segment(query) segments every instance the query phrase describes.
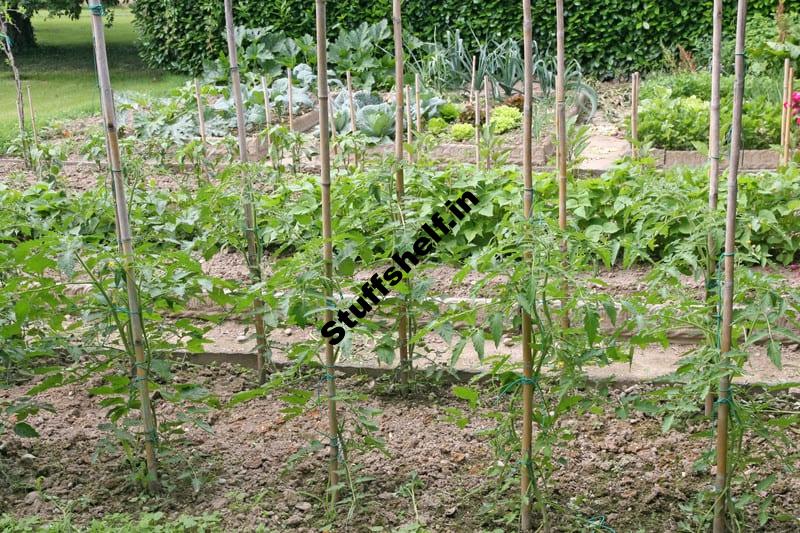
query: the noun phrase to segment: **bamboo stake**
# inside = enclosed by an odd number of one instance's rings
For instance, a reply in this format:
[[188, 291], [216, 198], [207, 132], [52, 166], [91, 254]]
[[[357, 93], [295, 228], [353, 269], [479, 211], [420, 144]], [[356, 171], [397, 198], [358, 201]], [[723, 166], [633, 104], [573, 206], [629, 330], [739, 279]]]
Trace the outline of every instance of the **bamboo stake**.
[[155, 452], [155, 444], [157, 440], [157, 430], [149, 390], [148, 362], [145, 354], [143, 325], [134, 267], [135, 257], [127, 203], [125, 194], [113, 96], [110, 79], [103, 22], [103, 8], [100, 0], [89, 0], [89, 5], [92, 16], [92, 25], [97, 73], [101, 96], [101, 105], [104, 118], [113, 189], [117, 230], [126, 282], [131, 335], [136, 363], [136, 379], [144, 428], [147, 435], [144, 441], [145, 459], [147, 470], [147, 490], [152, 493], [160, 491], [161, 487], [158, 477], [157, 462]]
[[[487, 134], [489, 131], [490, 123], [491, 105], [489, 85], [489, 77], [484, 75], [484, 100], [485, 98], [484, 107], [485, 107], [484, 114], [484, 122], [487, 128]], [[487, 171], [491, 167], [492, 159], [491, 149], [487, 145], [486, 166]]]
[[476, 77], [477, 65], [477, 57], [473, 54], [472, 60], [471, 79], [469, 89], [469, 93], [470, 103], [473, 99], [473, 93], [475, 90]]
[[266, 76], [262, 75], [261, 78], [261, 82], [265, 113], [265, 128], [267, 132], [265, 136], [264, 143], [265, 150], [270, 154], [271, 140], [270, 142], [269, 130], [271, 126], [271, 122], [270, 99]]
[[38, 145], [39, 143], [35, 116], [35, 112], [32, 97], [30, 84], [27, 84], [26, 89], [31, 118], [32, 132], [34, 140], [34, 143]]
[[[396, 190], [399, 210], [403, 208], [404, 185], [403, 156], [403, 137], [404, 133], [403, 114], [404, 97], [403, 85], [404, 73], [402, 35], [401, 0], [393, 0], [393, 30], [395, 66], [396, 114], [395, 135], [396, 183]], [[408, 318], [406, 306], [399, 306], [398, 335], [401, 384], [407, 385], [411, 363], [409, 359], [408, 332]]]
[[421, 83], [419, 74], [415, 72], [415, 100], [416, 122], [416, 130], [418, 134], [422, 132], [422, 118], [421, 95]]
[[[318, 73], [318, 98], [319, 104], [321, 173], [320, 177], [322, 209], [323, 254], [325, 275], [330, 281], [333, 277], [332, 229], [331, 218], [331, 186], [329, 140], [323, 132], [327, 132], [328, 108], [327, 51], [326, 21], [325, 0], [316, 0], [317, 69]], [[339, 441], [339, 430], [336, 406], [336, 385], [333, 370], [335, 363], [335, 354], [333, 345], [325, 343], [325, 354], [328, 401], [328, 418], [331, 443], [329, 462], [329, 487], [332, 506], [337, 502], [338, 496], [339, 469], [338, 465]], [[332, 305], [326, 305], [324, 319], [326, 323], [334, 320]], [[325, 296], [328, 303], [332, 302], [332, 291], [330, 283], [325, 285]]]
[[[556, 119], [558, 143], [558, 177], [559, 199], [559, 227], [562, 232], [567, 229], [567, 212], [566, 208], [567, 196], [567, 138], [565, 92], [565, 39], [564, 16], [564, 0], [556, 0], [557, 34], [557, 64], [556, 87]], [[562, 326], [567, 329], [570, 323], [568, 311], [565, 304], [561, 319]], [[561, 245], [561, 250], [566, 263], [567, 241], [565, 237]], [[568, 290], [566, 279], [564, 285], [564, 301], [566, 301]]]
[[[783, 101], [784, 105], [782, 110], [781, 127], [781, 156], [780, 160], [782, 166], [788, 162], [784, 159], [785, 144], [787, 141], [787, 121], [791, 120], [791, 95], [788, 87], [790, 76], [791, 61], [789, 57], [784, 59], [784, 74], [782, 90], [783, 90]], [[785, 43], [787, 32], [786, 22], [784, 17], [785, 13], [785, 4], [784, 0], [779, 0], [776, 10], [776, 21], [779, 31], [778, 42]]]
[[[520, 472], [521, 514], [520, 527], [523, 532], [528, 532], [533, 530], [531, 511], [530, 490], [532, 481], [531, 477], [532, 469], [526, 466], [532, 464], [533, 363], [532, 336], [532, 322], [531, 315], [522, 309], [522, 345], [523, 375], [526, 380], [522, 384], [523, 406], [523, 415], [521, 437], [521, 452], [522, 458]], [[532, 163], [532, 108], [533, 86], [533, 68], [531, 0], [523, 0], [523, 59], [524, 63], [523, 146], [523, 167], [522, 171], [524, 184], [523, 213], [526, 219], [532, 218], [533, 200]], [[530, 261], [532, 257], [528, 253], [525, 260]]]
[[31, 168], [31, 156], [26, 135], [25, 124], [25, 116], [21, 77], [12, 48], [11, 40], [8, 36], [9, 34], [8, 25], [5, 12], [0, 12], [0, 34], [7, 36], [2, 41], [3, 51], [11, 68], [15, 84], [18, 125], [22, 146], [23, 156], [26, 168]]
[[639, 72], [635, 72], [632, 76], [631, 116], [631, 153], [634, 158], [638, 158], [639, 124], [638, 116], [639, 100], [640, 76]]
[[[347, 70], [346, 74], [346, 78], [348, 94], [349, 111], [350, 119], [351, 130], [352, 134], [356, 134], [357, 130], [356, 119], [356, 110], [354, 102], [354, 97], [353, 93], [351, 72]], [[357, 152], [354, 156], [354, 162], [357, 166], [359, 162]]]
[[784, 148], [786, 143], [786, 123], [791, 114], [791, 95], [789, 91], [789, 84], [791, 64], [791, 60], [787, 57], [784, 62], [784, 74], [782, 90], [783, 92], [783, 105], [781, 121], [781, 165], [787, 164], [783, 157]]
[[[720, 352], [723, 363], [727, 362], [732, 345], [732, 329], [734, 286], [734, 257], [736, 246], [736, 219], [738, 184], [738, 175], [741, 146], [741, 129], [745, 75], [745, 40], [747, 5], [747, 0], [739, 0], [737, 17], [734, 94], [727, 200], [727, 216], [725, 236], [724, 271], [724, 280], [722, 306], [722, 324]], [[729, 497], [728, 462], [728, 427], [730, 408], [730, 375], [724, 374], [720, 380], [717, 425], [715, 499], [713, 533], [723, 533], [727, 532], [726, 515], [726, 505]]]
[[291, 68], [287, 68], [287, 74], [288, 86], [287, 90], [288, 106], [288, 119], [289, 127], [290, 131], [294, 131], [293, 101], [293, 77]]
[[203, 171], [207, 179], [209, 173], [206, 164], [206, 160], [208, 153], [207, 134], [204, 113], [204, 108], [202, 98], [200, 79], [196, 78], [194, 80], [195, 94], [198, 117], [199, 135], [200, 133], [202, 151], [204, 159], [202, 164], [203, 168]]
[[783, 151], [782, 157], [784, 164], [788, 164], [791, 156], [791, 133], [793, 117], [792, 114], [792, 99], [794, 84], [794, 69], [790, 66], [788, 78], [787, 89], [789, 104], [786, 118]]
[[[224, 0], [228, 53], [229, 57], [232, 91], [236, 110], [239, 153], [240, 162], [244, 165], [248, 162], [246, 128], [236, 45], [233, 15], [232, 0]], [[244, 169], [243, 209], [244, 213], [245, 233], [247, 244], [247, 260], [252, 284], [262, 281], [261, 264], [261, 259], [257, 242], [257, 231], [255, 213], [252, 197], [252, 186], [249, 173]], [[258, 297], [253, 303], [254, 325], [256, 330], [257, 352], [257, 365], [259, 377], [259, 384], [263, 384], [266, 377], [267, 365], [271, 363], [266, 340], [266, 332], [262, 312], [265, 303]]]
[[[406, 121], [407, 141], [410, 146], [413, 141], [413, 124], [411, 110], [411, 90], [410, 86], [406, 86]], [[413, 161], [413, 154], [410, 153], [408, 157], [409, 161]]]
[[[711, 97], [710, 110], [709, 155], [710, 164], [709, 169], [709, 181], [708, 206], [711, 213], [717, 211], [720, 167], [720, 134], [721, 62], [723, 0], [714, 0], [713, 13], [712, 50]], [[709, 306], [712, 319], [716, 313], [714, 307], [710, 305], [712, 294], [710, 282], [715, 279], [717, 265], [716, 260], [718, 253], [718, 248], [714, 238], [714, 232], [709, 230], [707, 238], [708, 261], [706, 275], [706, 302]], [[705, 413], [707, 417], [712, 416], [714, 396], [711, 392], [705, 397]]]
[[204, 110], [201, 93], [201, 87], [199, 79], [195, 77], [194, 81], [196, 102], [198, 114], [199, 131], [204, 151], [205, 152], [207, 141], [206, 127], [205, 123]]
[[473, 103], [474, 113], [475, 146], [475, 164], [477, 169], [480, 169], [480, 127], [481, 119], [480, 92], [477, 88], [472, 92], [474, 99]]
[[335, 112], [333, 106], [329, 104], [330, 124], [330, 144], [332, 145], [331, 150], [335, 157], [337, 153], [336, 140], [336, 127]]

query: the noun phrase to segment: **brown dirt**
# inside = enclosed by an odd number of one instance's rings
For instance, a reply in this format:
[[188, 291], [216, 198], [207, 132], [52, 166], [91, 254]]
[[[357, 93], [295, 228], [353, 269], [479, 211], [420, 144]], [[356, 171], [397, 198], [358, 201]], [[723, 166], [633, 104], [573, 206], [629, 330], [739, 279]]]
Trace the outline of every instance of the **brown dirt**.
[[[324, 515], [322, 501], [326, 478], [326, 448], [292, 458], [313, 440], [325, 441], [325, 413], [315, 410], [290, 420], [282, 412], [281, 391], [230, 409], [214, 411], [203, 417], [214, 428], [211, 434], [191, 426], [182, 441], [174, 440], [161, 462], [169, 492], [157, 498], [139, 497], [129, 479], [118, 447], [97, 454], [105, 434], [97, 427], [107, 420], [97, 398], [88, 397], [86, 385], [72, 385], [43, 393], [39, 399], [53, 404], [57, 413], [42, 412], [28, 420], [41, 431], [40, 439], [24, 439], [4, 434], [0, 460], [0, 508], [17, 515], [58, 519], [66, 505], [71, 509], [73, 520], [79, 523], [116, 512], [163, 511], [168, 515], [218, 513], [221, 519], [220, 531], [250, 531], [261, 525], [272, 531], [372, 531], [393, 530], [416, 519], [411, 499], [403, 490], [415, 471], [421, 483], [414, 492], [420, 521], [432, 532], [514, 530], [516, 525], [502, 521], [506, 511], [517, 506], [514, 458], [496, 457], [485, 431], [493, 427], [492, 412], [508, 412], [507, 398], [489, 390], [463, 430], [447, 421], [448, 408], [468, 409], [446, 389], [423, 387], [406, 397], [388, 394], [387, 384], [359, 378], [339, 379], [342, 393], [361, 392], [370, 395], [358, 405], [379, 409], [376, 436], [385, 440], [388, 456], [373, 450], [349, 449], [350, 463], [366, 481], [359, 486], [359, 498], [349, 519], [345, 504], [332, 524]], [[689, 504], [697, 492], [707, 489], [711, 476], [692, 467], [694, 462], [712, 446], [710, 440], [693, 438], [690, 433], [707, 425], [678, 426], [666, 435], [660, 432], [661, 421], [638, 412], [626, 420], [617, 419], [611, 408], [600, 413], [569, 417], [560, 422], [578, 438], [554, 449], [554, 459], [564, 463], [553, 471], [550, 494], [557, 509], [551, 514], [555, 531], [589, 531], [588, 518], [600, 515], [617, 531], [673, 532], [692, 513], [680, 507]], [[228, 366], [217, 368], [183, 369], [174, 381], [201, 383], [224, 401], [253, 382], [254, 375]], [[773, 512], [800, 513], [800, 482], [773, 462], [747, 468], [757, 479], [775, 473]], [[746, 531], [796, 532], [791, 524], [772, 522], [758, 528], [750, 505]], [[176, 476], [187, 471], [186, 461], [203, 484], [196, 492]], [[0, 391], [0, 398], [19, 396], [29, 385]], [[511, 469], [498, 478], [486, 472], [506, 462]], [[800, 402], [776, 399], [776, 407], [798, 409]], [[160, 405], [159, 420], [175, 416], [173, 407]], [[629, 391], [612, 391], [607, 405], [614, 405]], [[320, 383], [314, 380], [296, 384], [299, 389], [314, 391]], [[501, 481], [509, 481], [509, 489], [496, 492]], [[750, 443], [762, 450], [768, 445], [757, 439]], [[89, 386], [99, 386], [99, 378], [92, 378]]]

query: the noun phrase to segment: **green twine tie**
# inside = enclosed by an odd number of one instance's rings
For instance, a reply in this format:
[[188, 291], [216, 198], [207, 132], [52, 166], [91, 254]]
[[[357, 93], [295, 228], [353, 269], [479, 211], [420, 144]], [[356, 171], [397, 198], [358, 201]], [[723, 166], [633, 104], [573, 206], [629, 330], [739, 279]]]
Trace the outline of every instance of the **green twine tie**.
[[590, 518], [586, 521], [589, 526], [604, 531], [611, 533], [616, 533], [615, 529], [607, 525], [605, 515], [598, 515]]
[[89, 9], [92, 15], [102, 17], [105, 15], [105, 10], [104, 5], [100, 4], [95, 6], [90, 6]]
[[531, 385], [535, 387], [538, 385], [538, 378], [535, 377], [529, 378], [525, 376], [520, 376], [513, 381], [503, 386], [500, 391], [500, 395], [508, 394], [512, 390], [521, 385]]

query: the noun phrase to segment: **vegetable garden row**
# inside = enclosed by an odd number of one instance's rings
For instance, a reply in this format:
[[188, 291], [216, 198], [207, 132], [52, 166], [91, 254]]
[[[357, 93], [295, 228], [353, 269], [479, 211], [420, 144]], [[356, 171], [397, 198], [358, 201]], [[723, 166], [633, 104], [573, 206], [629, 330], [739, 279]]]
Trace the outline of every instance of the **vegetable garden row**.
[[[65, 136], [58, 124], [27, 133], [24, 102], [20, 102], [21, 135], [9, 150], [18, 155], [0, 186], [0, 347], [4, 384], [14, 393], [0, 396], [5, 415], [2, 437], [23, 450], [53, 435], [46, 426], [58, 417], [58, 391], [80, 392], [105, 411], [103, 449], [118, 461], [132, 504], [123, 508], [144, 518], [172, 495], [190, 491], [200, 503], [210, 474], [190, 458], [198, 430], [214, 433], [221, 413], [247, 413], [247, 421], [277, 439], [284, 425], [300, 424], [305, 433], [262, 461], [295, 469], [317, 465], [301, 490], [307, 497], [286, 513], [255, 514], [245, 525], [182, 518], [171, 525], [176, 531], [242, 527], [362, 530], [612, 531], [635, 530], [793, 531], [800, 523], [798, 463], [797, 347], [800, 341], [800, 294], [792, 278], [800, 244], [798, 166], [787, 156], [778, 170], [739, 175], [739, 155], [744, 148], [791, 147], [793, 132], [791, 57], [782, 85], [771, 76], [746, 77], [746, 0], [739, 0], [732, 83], [723, 78], [722, 0], [714, 1], [712, 72], [646, 79], [630, 139], [634, 150], [599, 177], [577, 177], [599, 98], [565, 48], [564, 2], [556, 1], [556, 56], [540, 53], [532, 38], [531, 2], [522, 1], [524, 37], [471, 53], [460, 43], [443, 49], [403, 35], [401, 2], [394, 0], [392, 23], [363, 24], [327, 43], [325, 0], [316, 0], [316, 35], [293, 39], [274, 29], [234, 27], [232, 0], [225, 0], [227, 53], [169, 99], [114, 94], [105, 52], [102, 4], [90, 3], [103, 120]], [[564, 496], [557, 487], [572, 468], [566, 457], [587, 466], [571, 447], [588, 445], [593, 436], [578, 424], [608, 415], [618, 423], [655, 421], [663, 436], [678, 433], [701, 439], [703, 450], [692, 464], [692, 494], [668, 498], [667, 508], [640, 522], [613, 499], [601, 510], [589, 493]], [[382, 406], [411, 405], [406, 424], [426, 402], [445, 402], [439, 421], [476, 435], [468, 447], [490, 456], [462, 503], [422, 517], [418, 502], [432, 473], [415, 471], [394, 490], [412, 502], [405, 518], [369, 514], [373, 488], [387, 483], [368, 473], [400, 437], [381, 428]], [[477, 199], [427, 255], [334, 345], [319, 333], [359, 296], [366, 310], [365, 281], [397, 264], [396, 254], [417, 250], [436, 216], [468, 194]], [[199, 368], [179, 361], [208, 351], [209, 332], [227, 320], [246, 325], [241, 344], [254, 341], [255, 371], [238, 390], [222, 390]], [[692, 338], [673, 373], [650, 385], [615, 391], [613, 381], [590, 379], [588, 369], [631, 362], [645, 347], [674, 345], [687, 334]], [[36, 458], [0, 449], [3, 492], [47, 493], [25, 488]], [[709, 155], [705, 168], [658, 169], [649, 152], [651, 146], [695, 148]], [[366, 383], [342, 374], [343, 364], [366, 355], [387, 372]], [[765, 357], [787, 378], [759, 383], [749, 377], [754, 357]], [[606, 279], [616, 268], [644, 271], [638, 286], [615, 292]], [[245, 280], [229, 271], [209, 273], [207, 264], [238, 251]], [[455, 367], [466, 350], [475, 352], [480, 364], [467, 379]], [[534, 152], [553, 145], [552, 169], [534, 163]], [[282, 499], [269, 479], [256, 503]], [[449, 491], [468, 475], [465, 466], [447, 474]], [[431, 273], [445, 266], [454, 278], [442, 284]], [[26, 523], [4, 514], [12, 532]], [[418, 445], [430, 435], [411, 424]], [[437, 448], [457, 465], [467, 459]], [[645, 495], [633, 490], [627, 497], [640, 503]], [[316, 474], [327, 459], [327, 480]], [[463, 285], [469, 296], [451, 297]], [[391, 36], [393, 52], [380, 48]]]

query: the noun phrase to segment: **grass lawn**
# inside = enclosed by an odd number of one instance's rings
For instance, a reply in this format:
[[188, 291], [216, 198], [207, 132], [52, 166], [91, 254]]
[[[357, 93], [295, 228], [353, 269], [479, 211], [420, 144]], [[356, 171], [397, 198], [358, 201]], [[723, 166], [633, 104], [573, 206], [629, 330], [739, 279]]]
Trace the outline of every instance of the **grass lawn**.
[[[99, 100], [93, 54], [91, 29], [88, 11], [84, 10], [82, 17], [78, 20], [63, 18], [47, 18], [46, 12], [40, 12], [34, 19], [33, 24], [39, 47], [17, 55], [17, 61], [23, 80], [23, 88], [30, 83], [36, 114], [38, 128], [52, 120], [73, 118], [99, 112]], [[139, 59], [132, 13], [127, 9], [115, 9], [113, 25], [106, 29], [106, 36], [112, 85], [115, 92], [130, 91], [164, 94], [183, 83], [184, 77], [151, 70]], [[18, 134], [13, 76], [9, 67], [3, 61], [0, 65], [0, 152], [4, 152], [3, 147]], [[26, 97], [26, 122], [30, 120]]]

